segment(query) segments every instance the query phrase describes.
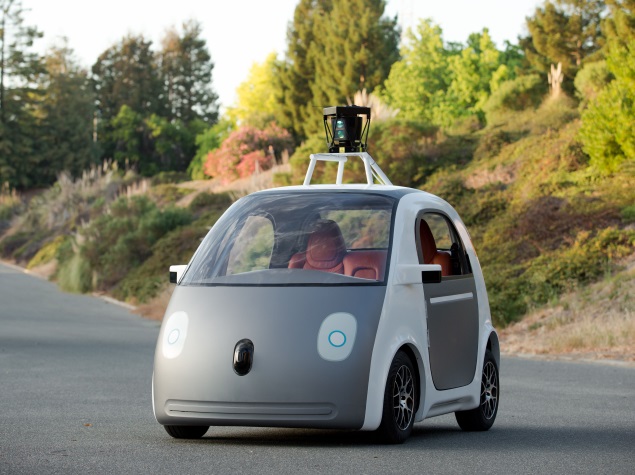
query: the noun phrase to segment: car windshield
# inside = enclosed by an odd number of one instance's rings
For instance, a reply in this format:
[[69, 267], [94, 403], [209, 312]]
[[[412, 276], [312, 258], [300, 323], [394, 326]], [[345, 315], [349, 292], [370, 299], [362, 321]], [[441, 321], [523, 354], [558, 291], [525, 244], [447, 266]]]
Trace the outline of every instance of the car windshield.
[[385, 282], [394, 208], [396, 200], [390, 197], [369, 193], [333, 192], [305, 192], [257, 193], [241, 199], [229, 209], [210, 231], [197, 251], [180, 284], [185, 285], [320, 285], [380, 284]]

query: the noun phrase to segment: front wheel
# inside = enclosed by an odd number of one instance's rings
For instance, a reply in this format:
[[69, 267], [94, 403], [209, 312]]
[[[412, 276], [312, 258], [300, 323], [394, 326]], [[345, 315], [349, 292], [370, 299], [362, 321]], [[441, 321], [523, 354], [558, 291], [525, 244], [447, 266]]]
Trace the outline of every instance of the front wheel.
[[406, 353], [400, 351], [395, 356], [389, 370], [385, 391], [381, 424], [378, 429], [378, 434], [384, 442], [394, 444], [402, 443], [410, 436], [414, 422], [415, 410], [415, 403], [418, 391], [414, 368], [412, 362]]
[[171, 436], [178, 439], [198, 439], [202, 437], [208, 430], [210, 426], [191, 426], [169, 425], [165, 425], [164, 427], [167, 433]]
[[458, 423], [462, 430], [467, 431], [485, 431], [491, 428], [495, 420], [498, 408], [500, 383], [499, 385], [499, 373], [497, 364], [490, 351], [486, 349], [481, 382], [481, 386], [480, 403], [478, 407], [472, 410], [455, 412], [455, 416]]

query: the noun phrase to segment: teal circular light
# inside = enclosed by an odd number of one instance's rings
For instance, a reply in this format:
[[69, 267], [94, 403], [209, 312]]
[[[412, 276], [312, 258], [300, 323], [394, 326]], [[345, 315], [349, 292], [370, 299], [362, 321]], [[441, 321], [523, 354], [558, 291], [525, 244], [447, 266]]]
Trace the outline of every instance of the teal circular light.
[[346, 138], [346, 134], [345, 131], [341, 130], [337, 130], [336, 133], [338, 139], [344, 139]]
[[333, 331], [329, 334], [328, 339], [329, 343], [334, 347], [339, 348], [345, 345], [345, 344], [347, 340], [346, 336], [343, 332], [339, 330], [334, 330], [336, 331]]

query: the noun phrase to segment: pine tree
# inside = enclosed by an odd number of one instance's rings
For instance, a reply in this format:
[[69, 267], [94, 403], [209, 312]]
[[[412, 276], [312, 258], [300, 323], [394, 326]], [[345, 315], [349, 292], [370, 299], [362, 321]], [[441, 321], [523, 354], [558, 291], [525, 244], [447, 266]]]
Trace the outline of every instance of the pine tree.
[[182, 31], [172, 28], [167, 31], [162, 41], [162, 49], [159, 54], [160, 62], [160, 67], [168, 108], [168, 119], [173, 120], [178, 119], [187, 125], [196, 119], [204, 121], [210, 126], [218, 120], [218, 96], [211, 88], [213, 64], [206, 42], [202, 37], [202, 28], [199, 22], [191, 20], [182, 24]]
[[572, 90], [574, 76], [581, 67], [584, 60], [599, 51], [603, 42], [603, 37], [601, 29], [602, 16], [606, 8], [604, 0], [556, 0], [555, 3], [547, 0], [543, 7], [536, 8], [534, 16], [526, 18], [530, 36], [521, 39], [521, 44], [529, 61], [538, 71], [546, 73], [549, 69], [551, 64], [561, 63], [565, 79], [564, 89]]
[[305, 118], [315, 132], [322, 128], [321, 122], [322, 108], [331, 105], [345, 104], [347, 98], [352, 97], [356, 91], [365, 89], [370, 93], [386, 79], [394, 62], [399, 59], [398, 45], [400, 33], [396, 18], [384, 18], [385, 0], [335, 0], [331, 11], [317, 19], [315, 25], [315, 39], [310, 48], [316, 71], [315, 81], [311, 85], [313, 108]]
[[607, 0], [610, 7], [611, 15], [604, 23], [607, 41], [606, 48], [606, 52], [609, 68], [616, 77], [634, 82], [633, 86], [635, 89], [635, 0]]
[[24, 9], [20, 0], [0, 0], [0, 184], [8, 183], [12, 187], [25, 188], [45, 182], [42, 172], [41, 161], [38, 151], [37, 118], [35, 114], [41, 95], [36, 82], [38, 75], [44, 71], [39, 56], [31, 51], [34, 41], [42, 36], [34, 27], [25, 26], [23, 17]]
[[301, 0], [296, 8], [293, 21], [289, 27], [287, 37], [287, 50], [285, 62], [278, 66], [277, 86], [280, 105], [276, 117], [281, 125], [292, 130], [293, 135], [298, 141], [322, 130], [322, 110], [324, 106], [346, 104], [347, 97], [351, 97], [361, 88], [370, 92], [385, 80], [392, 65], [399, 57], [398, 51], [399, 31], [396, 20], [383, 17], [385, 0]]
[[127, 36], [101, 54], [92, 69], [97, 98], [97, 103], [101, 121], [106, 123], [116, 117], [122, 106], [126, 105], [135, 111], [148, 116], [153, 113], [163, 114], [166, 108], [162, 92], [162, 85], [154, 55], [151, 49], [152, 42], [140, 36]]
[[287, 48], [285, 62], [278, 66], [277, 79], [278, 98], [280, 105], [276, 114], [276, 118], [280, 125], [291, 130], [297, 141], [308, 135], [307, 131], [314, 129], [307, 122], [308, 111], [312, 108], [312, 94], [311, 85], [315, 79], [316, 71], [314, 53], [310, 46], [315, 42], [320, 40], [321, 34], [316, 37], [316, 20], [325, 15], [332, 9], [332, 0], [300, 0], [295, 10], [293, 20], [289, 25], [287, 32]]
[[[113, 122], [118, 116], [123, 106], [127, 106], [133, 113], [138, 114], [143, 118], [153, 114], [164, 115], [167, 109], [160, 76], [153, 52], [150, 47], [152, 43], [141, 36], [127, 36], [102, 53], [92, 68], [98, 115], [98, 138], [104, 158], [113, 158], [120, 139], [114, 136], [115, 126]], [[125, 117], [130, 114], [126, 110]]]
[[41, 143], [40, 152], [43, 162], [47, 164], [44, 171], [48, 174], [47, 182], [54, 182], [59, 172], [66, 171], [77, 177], [97, 161], [97, 148], [94, 138], [95, 101], [93, 88], [86, 71], [79, 67], [66, 43], [58, 47], [54, 47], [45, 57], [46, 74], [41, 77], [43, 94], [40, 116]]

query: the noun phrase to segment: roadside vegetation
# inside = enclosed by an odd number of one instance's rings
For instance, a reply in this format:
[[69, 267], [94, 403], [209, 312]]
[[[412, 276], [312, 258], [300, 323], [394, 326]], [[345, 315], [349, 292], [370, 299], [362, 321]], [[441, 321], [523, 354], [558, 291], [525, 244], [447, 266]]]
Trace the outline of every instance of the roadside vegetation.
[[[56, 165], [44, 174], [41, 163], [21, 172], [6, 154], [0, 161], [0, 256], [49, 277], [70, 292], [103, 292], [138, 306], [145, 313], [160, 319], [171, 289], [167, 282], [168, 265], [188, 262], [204, 235], [235, 198], [257, 189], [302, 183], [310, 152], [325, 151], [320, 105], [353, 103], [373, 109], [369, 151], [395, 184], [423, 189], [442, 196], [458, 210], [470, 231], [484, 270], [493, 317], [513, 352], [611, 355], [635, 355], [635, 320], [633, 316], [635, 229], [635, 1], [627, 0], [546, 1], [527, 20], [528, 36], [498, 48], [486, 28], [469, 36], [464, 44], [444, 42], [442, 28], [427, 19], [404, 34], [400, 51], [397, 22], [383, 16], [384, 2], [361, 0], [353, 2], [300, 0], [288, 32], [288, 47], [283, 59], [273, 55], [253, 67], [246, 81], [237, 88], [237, 101], [218, 119], [216, 97], [208, 93], [212, 69], [211, 56], [200, 53], [196, 78], [179, 77], [188, 50], [207, 51], [200, 37], [201, 26], [192, 22], [170, 31], [158, 52], [143, 37], [128, 37], [104, 52], [92, 68], [92, 100], [82, 96], [66, 103], [70, 116], [89, 103], [102, 122], [73, 137], [75, 154], [62, 150], [46, 155]], [[72, 63], [63, 71], [57, 66], [69, 52], [56, 49], [46, 59], [49, 81], [38, 85], [42, 97], [23, 133], [9, 134], [10, 126], [0, 114], [0, 148], [23, 151], [28, 130], [43, 131], [49, 147], [57, 147], [46, 118], [57, 108], [47, 103], [49, 88], [87, 79], [88, 73]], [[195, 96], [170, 103], [167, 87], [186, 84], [206, 98], [197, 108]], [[351, 11], [366, 11], [364, 36], [340, 23]], [[333, 182], [336, 168], [328, 165], [315, 171], [314, 181]], [[116, 92], [131, 81], [140, 88], [133, 100]], [[362, 167], [352, 167], [343, 178], [350, 182], [364, 179]], [[154, 71], [161, 71], [164, 82], [143, 84]], [[342, 62], [325, 64], [326, 53], [342, 58]], [[72, 87], [49, 97], [71, 97]], [[73, 157], [67, 161], [54, 160], [57, 155]]]

